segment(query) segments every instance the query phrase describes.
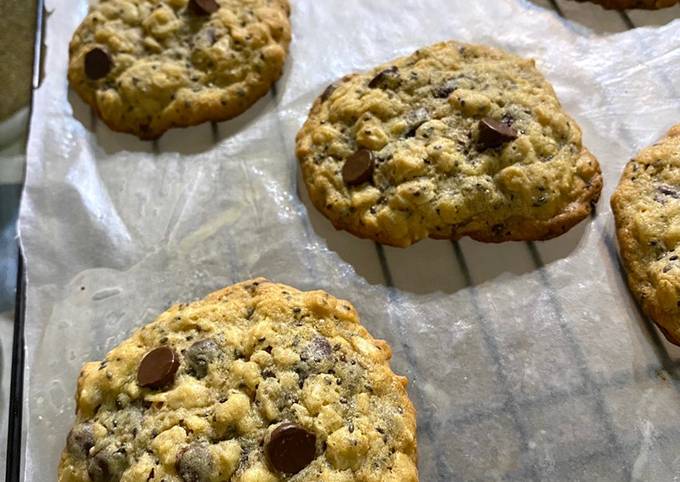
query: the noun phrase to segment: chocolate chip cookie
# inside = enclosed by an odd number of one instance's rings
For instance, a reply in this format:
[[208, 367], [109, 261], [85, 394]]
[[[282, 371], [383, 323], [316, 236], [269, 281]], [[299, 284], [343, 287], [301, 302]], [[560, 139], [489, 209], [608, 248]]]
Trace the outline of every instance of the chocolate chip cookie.
[[532, 62], [491, 47], [450, 42], [436, 44], [368, 71], [347, 76], [329, 86], [313, 104], [309, 117], [297, 136], [297, 153], [312, 202], [337, 228], [386, 244], [404, 247], [424, 238], [453, 239], [469, 236], [480, 241], [539, 240], [561, 235], [588, 215], [599, 196], [603, 184], [597, 160], [582, 145], [580, 128], [563, 110], [553, 90]]
[[69, 434], [59, 469], [59, 482], [110, 481], [257, 482], [294, 481], [417, 481], [415, 412], [406, 392], [406, 379], [395, 375], [388, 366], [391, 352], [386, 342], [375, 339], [361, 326], [354, 306], [321, 291], [305, 292], [259, 279], [228, 287], [194, 303], [174, 306], [111, 351], [103, 361], [86, 363], [79, 377], [76, 397], [77, 419]]
[[185, 127], [208, 121], [221, 121], [235, 117], [246, 110], [262, 96], [281, 75], [291, 37], [288, 0], [101, 0], [91, 10], [74, 34], [70, 47], [69, 80], [71, 85], [111, 129], [134, 134], [143, 139], [155, 139], [172, 127]]
[[628, 275], [628, 284], [645, 314], [658, 324], [671, 343], [680, 344], [680, 125], [676, 125], [660, 142], [643, 150], [627, 164], [617, 189], [611, 199], [611, 203], [616, 223], [617, 235], [621, 256]]
[[614, 9], [618, 10], [629, 9], [659, 9], [669, 7], [677, 4], [680, 0], [574, 0], [582, 3], [585, 2], [589, 2], [598, 4], [608, 9]]

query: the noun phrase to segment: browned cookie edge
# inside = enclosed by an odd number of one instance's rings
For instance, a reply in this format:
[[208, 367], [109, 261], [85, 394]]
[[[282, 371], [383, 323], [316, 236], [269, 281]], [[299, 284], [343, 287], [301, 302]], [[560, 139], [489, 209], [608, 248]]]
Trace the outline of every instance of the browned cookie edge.
[[647, 9], [652, 10], [665, 8], [673, 6], [679, 2], [680, 0], [573, 0], [581, 3], [588, 2], [594, 3], [599, 5], [606, 9], [622, 10], [627, 9]]

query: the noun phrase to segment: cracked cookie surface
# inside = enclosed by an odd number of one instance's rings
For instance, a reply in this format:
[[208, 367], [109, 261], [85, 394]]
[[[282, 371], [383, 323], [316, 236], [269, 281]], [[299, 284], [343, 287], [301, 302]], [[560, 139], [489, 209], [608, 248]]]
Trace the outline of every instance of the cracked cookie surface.
[[658, 9], [670, 7], [677, 4], [679, 0], [574, 0], [582, 3], [587, 2], [595, 3], [609, 9], [623, 10], [624, 9]]
[[98, 114], [111, 129], [134, 134], [144, 139], [155, 139], [172, 127], [185, 127], [208, 121], [221, 121], [238, 116], [264, 95], [281, 75], [291, 37], [288, 0], [102, 0], [94, 6], [75, 32], [71, 42], [68, 75], [71, 86]]
[[617, 189], [611, 199], [611, 203], [615, 218], [620, 252], [628, 277], [628, 283], [644, 313], [659, 325], [670, 342], [680, 345], [680, 125], [672, 128], [668, 134], [657, 143], [643, 150], [627, 164]]
[[406, 379], [395, 375], [388, 366], [391, 352], [386, 342], [374, 339], [360, 324], [353, 305], [321, 291], [306, 292], [258, 278], [223, 289], [198, 302], [174, 306], [111, 351], [102, 362], [88, 362], [81, 371], [76, 395], [77, 419], [67, 439], [59, 470], [59, 482], [110, 481], [203, 482], [348, 481], [417, 481], [415, 412], [406, 392]]
[[404, 247], [424, 238], [455, 239], [467, 236], [486, 242], [547, 239], [563, 233], [587, 216], [600, 194], [602, 181], [597, 161], [582, 145], [580, 128], [562, 109], [552, 88], [536, 68], [533, 62], [487, 46], [445, 42], [424, 48], [365, 73], [349, 75], [327, 88], [314, 104], [308, 118], [297, 137], [297, 155], [312, 202], [339, 229], [386, 244]]

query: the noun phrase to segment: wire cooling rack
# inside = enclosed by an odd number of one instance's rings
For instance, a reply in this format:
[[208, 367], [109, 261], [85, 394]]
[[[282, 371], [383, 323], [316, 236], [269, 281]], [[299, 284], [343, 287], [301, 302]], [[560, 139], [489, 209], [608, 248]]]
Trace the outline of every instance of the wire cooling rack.
[[[538, 272], [542, 290], [529, 294], [557, 321], [552, 342], [531, 354], [541, 365], [540, 382], [527, 383], [517, 375], [526, 371], [525, 361], [511, 347], [517, 341], [492, 312], [493, 300], [475, 287], [499, 274], [487, 265], [474, 262], [483, 253], [475, 242], [467, 240], [449, 243], [420, 243], [409, 250], [433, 250], [438, 263], [425, 267], [447, 275], [443, 277], [423, 272], [423, 267], [414, 265], [415, 256], [405, 256], [404, 251], [375, 244], [372, 249], [348, 249], [344, 251], [354, 266], [360, 266], [365, 279], [391, 287], [390, 297], [399, 297], [401, 290], [425, 293], [434, 289], [453, 292], [466, 287], [478, 329], [478, 353], [465, 355], [484, 359], [484, 367], [474, 374], [475, 382], [493, 386], [491, 398], [483, 402], [463, 399], [453, 418], [441, 420], [433, 413], [423, 413], [419, 418], [421, 439], [436, 430], [452, 433], [450, 446], [437, 453], [438, 480], [470, 480], [484, 478], [499, 480], [549, 480], [552, 474], [573, 473], [571, 480], [626, 480], [635, 478], [635, 457], [643, 448], [638, 438], [626, 429], [627, 420], [619, 414], [613, 417], [611, 408], [632, 387], [641, 388], [660, 379], [668, 384], [668, 398], [677, 399], [680, 391], [678, 350], [667, 343], [651, 324], [645, 325], [645, 334], [654, 350], [654, 360], [635, 372], [624, 369], [615, 372], [598, 370], [585, 341], [589, 335], [572, 327], [565, 319], [565, 310], [575, 308], [564, 306], [546, 264], [562, 256], [562, 251], [583, 233], [575, 229], [563, 237], [563, 243], [506, 243], [499, 248], [505, 269], [517, 273]], [[599, 32], [615, 33], [642, 26], [659, 25], [680, 17], [680, 6], [656, 12], [631, 11], [619, 12], [605, 11], [596, 6], [564, 0], [531, 0], [534, 7], [553, 10], [561, 17]], [[22, 455], [23, 317], [24, 312], [23, 279], [20, 275], [14, 347], [6, 480], [20, 480]], [[314, 229], [327, 239], [331, 248], [338, 236], [312, 207], [306, 229]], [[568, 457], [555, 456], [538, 464], [532, 457], [542, 445], [555, 446], [568, 443]], [[577, 430], [562, 413], [575, 411], [591, 422], [591, 432]], [[608, 236], [605, 240], [607, 264], [621, 272], [614, 238]], [[677, 439], [680, 434], [680, 423], [658, 413], [666, 428], [659, 436]], [[155, 142], [136, 145], [138, 151], [163, 152], [173, 140], [168, 137]], [[406, 342], [403, 351], [415, 379], [419, 376], [417, 364]], [[218, 142], [221, 126], [214, 124], [204, 132], [206, 142]], [[550, 376], [571, 379], [567, 389], [551, 390]], [[81, 112], [80, 117], [89, 117], [91, 130], [102, 129], [93, 113]], [[470, 444], [484, 456], [470, 462], [465, 455]], [[39, 60], [43, 17], [39, 7], [37, 49]], [[311, 206], [305, 192], [297, 188], [307, 207]], [[39, 64], [37, 60], [34, 88], [39, 84]], [[660, 79], [673, 89], [673, 81]], [[271, 94], [276, 100], [278, 92], [273, 88]], [[441, 278], [447, 279], [447, 286], [441, 286]], [[427, 286], [436, 278], [438, 286]], [[343, 236], [341, 243], [353, 243]], [[599, 209], [607, 209], [605, 201]]]
[[[577, 228], [552, 243], [507, 243], [498, 247], [504, 270], [519, 273], [538, 270], [542, 293], [535, 293], [535, 301], [548, 309], [546, 316], [557, 321], [552, 344], [533, 350], [531, 356], [543, 364], [542, 378], [567, 376], [573, 379], [568, 389], [551, 390], [549, 381], [518, 390], [527, 362], [507, 345], [518, 342], [492, 311], [493, 300], [484, 297], [476, 287], [501, 273], [477, 261], [487, 253], [477, 242], [466, 239], [449, 243], [426, 242], [410, 247], [408, 256], [402, 249], [374, 244], [374, 253], [355, 251], [351, 264], [365, 267], [361, 274], [370, 280], [391, 287], [391, 297], [398, 297], [401, 290], [420, 293], [442, 290], [450, 293], [466, 287], [476, 316], [480, 340], [478, 353], [465, 357], [478, 357], [492, 368], [492, 373], [476, 373], [475, 383], [496, 384], [497, 398], [485, 403], [476, 400], [461, 406], [453, 418], [441, 421], [433, 411], [419, 415], [419, 432], [421, 439], [436, 430], [450, 433], [450, 447], [437, 453], [438, 481], [493, 480], [613, 480], [641, 480], [634, 464], [645, 447], [631, 421], [612, 410], [631, 388], [643, 388], [660, 380], [668, 384], [667, 397], [680, 403], [680, 350], [667, 342], [651, 322], [646, 322], [644, 332], [655, 354], [641, 369], [599, 370], [587, 342], [590, 333], [577, 332], [565, 319], [565, 310], [574, 308], [563, 306], [546, 264], [561, 258], [583, 233]], [[534, 6], [554, 11], [561, 19], [603, 34], [612, 34], [640, 27], [662, 25], [680, 17], [680, 5], [660, 11], [607, 11], [595, 5], [564, 0], [529, 0]], [[314, 230], [324, 232], [331, 248], [336, 235], [311, 205], [303, 185], [297, 189], [306, 204]], [[616, 241], [605, 229], [606, 262], [620, 273], [622, 284], [625, 275], [618, 256]], [[660, 412], [658, 421], [666, 427], [664, 434], [653, 434], [663, 439], [676, 439], [680, 432], [680, 424]], [[589, 431], [574, 424], [563, 412], [575, 410], [591, 423]], [[410, 254], [420, 249], [438, 262], [425, 268], [415, 264], [424, 257]], [[555, 457], [533, 456], [546, 444], [558, 453]], [[417, 364], [406, 343], [402, 353], [418, 375]], [[680, 477], [680, 466], [675, 455], [668, 455], [664, 462], [675, 467]], [[659, 81], [673, 90], [675, 83], [659, 72]], [[559, 447], [566, 443], [567, 457], [559, 457]], [[598, 209], [608, 210], [608, 199], [602, 199]], [[469, 451], [478, 452], [474, 460], [467, 458]], [[441, 287], [441, 279], [447, 279], [448, 286]], [[487, 464], [478, 462], [487, 456]], [[574, 474], [565, 479], [564, 473]]]

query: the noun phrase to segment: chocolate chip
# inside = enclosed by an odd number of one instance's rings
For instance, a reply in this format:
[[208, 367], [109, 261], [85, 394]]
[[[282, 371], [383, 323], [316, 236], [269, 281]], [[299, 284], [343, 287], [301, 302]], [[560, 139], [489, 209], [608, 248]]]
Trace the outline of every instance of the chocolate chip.
[[201, 15], [207, 15], [211, 14], [215, 12], [219, 9], [219, 5], [216, 0], [190, 0], [189, 4], [189, 8], [196, 14]]
[[206, 339], [195, 342], [186, 350], [185, 355], [188, 365], [195, 376], [200, 379], [206, 376], [208, 372], [209, 364], [220, 354], [220, 348], [214, 340], [210, 339]]
[[147, 353], [142, 360], [138, 368], [137, 379], [140, 386], [156, 389], [171, 384], [179, 367], [179, 359], [175, 351], [166, 346], [162, 346]]
[[380, 72], [369, 82], [368, 87], [371, 88], [379, 88], [384, 89], [389, 88], [393, 88], [399, 85], [400, 80], [399, 73], [399, 69], [395, 66], [393, 66]]
[[97, 80], [106, 76], [111, 71], [113, 64], [111, 57], [106, 51], [99, 47], [95, 47], [86, 53], [84, 60], [84, 68], [87, 77], [93, 80]]
[[318, 363], [330, 357], [332, 353], [332, 349], [327, 339], [321, 336], [317, 336], [304, 348], [300, 356], [303, 361], [310, 361]]
[[73, 455], [80, 458], [84, 458], [88, 455], [90, 450], [95, 445], [95, 441], [91, 423], [87, 423], [74, 426], [69, 433], [67, 440], [67, 450]]
[[206, 36], [211, 46], [214, 45], [217, 40], [215, 29], [211, 28], [210, 28], [206, 30]]
[[370, 180], [372, 176], [374, 168], [374, 157], [372, 151], [365, 149], [361, 149], [350, 156], [346, 159], [342, 169], [342, 173], [343, 181], [349, 186], [359, 185]]
[[287, 474], [295, 474], [299, 472], [312, 462], [316, 456], [316, 436], [298, 425], [290, 422], [284, 422], [275, 429], [271, 434], [266, 444], [265, 449], [266, 455], [270, 465], [279, 472]]
[[680, 199], [680, 191], [678, 188], [664, 184], [660, 184], [662, 185], [657, 186], [657, 191], [662, 194], [666, 196], [669, 196], [675, 199]]
[[314, 374], [327, 373], [334, 373], [334, 369], [336, 362], [331, 345], [325, 337], [321, 336], [317, 336], [304, 346], [300, 354], [300, 362], [296, 364], [294, 370], [298, 374], [300, 386], [304, 386], [304, 381], [310, 376]]
[[414, 137], [418, 128], [424, 123], [428, 121], [430, 117], [429, 113], [426, 108], [422, 107], [408, 113], [405, 119], [408, 125], [408, 130], [405, 135], [405, 137]]
[[519, 133], [513, 128], [505, 124], [490, 118], [485, 118], [480, 121], [478, 126], [479, 132], [478, 142], [481, 147], [485, 149], [498, 147], [517, 138]]
[[317, 360], [324, 358], [328, 358], [332, 353], [332, 349], [329, 342], [326, 338], [321, 336], [317, 336], [313, 341], [311, 345], [313, 349], [312, 351], [314, 354], [313, 358]]
[[333, 93], [337, 88], [338, 87], [337, 83], [333, 83], [327, 87], [321, 95], [321, 100], [322, 102], [328, 100]]
[[206, 482], [210, 481], [213, 473], [213, 459], [211, 454], [206, 446], [199, 444], [192, 444], [179, 451], [176, 460], [176, 469], [183, 482]]
[[435, 98], [448, 98], [451, 93], [457, 89], [457, 84], [454, 80], [450, 80], [440, 85], [433, 88], [432, 93]]
[[104, 448], [91, 458], [87, 466], [87, 472], [92, 482], [118, 482], [121, 478], [123, 472], [127, 469], [128, 465], [127, 455], [124, 449], [111, 446]]

